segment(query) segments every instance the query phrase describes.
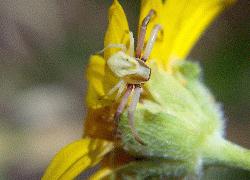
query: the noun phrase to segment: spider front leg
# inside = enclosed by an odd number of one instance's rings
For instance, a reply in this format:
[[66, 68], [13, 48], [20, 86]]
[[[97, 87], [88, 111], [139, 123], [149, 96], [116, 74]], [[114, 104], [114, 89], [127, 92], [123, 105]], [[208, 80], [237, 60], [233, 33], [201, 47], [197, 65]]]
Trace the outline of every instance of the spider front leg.
[[162, 29], [161, 25], [158, 24], [154, 26], [153, 30], [152, 30], [146, 46], [144, 52], [143, 57], [140, 59], [143, 60], [145, 62], [149, 57], [153, 48], [153, 46], [157, 37], [158, 34], [161, 29], [162, 31]]
[[96, 54], [100, 54], [104, 52], [107, 49], [114, 48], [121, 49], [124, 53], [128, 52], [126, 51], [129, 50], [129, 54], [132, 58], [134, 55], [134, 39], [133, 34], [130, 30], [129, 35], [129, 48], [128, 50], [125, 44], [115, 43], [107, 44], [109, 45], [105, 47], [101, 50], [97, 52], [96, 53]]
[[137, 132], [134, 124], [134, 116], [135, 110], [140, 98], [141, 92], [142, 90], [140, 85], [138, 83], [136, 86], [135, 84], [134, 94], [132, 98], [131, 104], [130, 105], [128, 109], [128, 119], [131, 131], [136, 141], [143, 145], [146, 145], [140, 137]]
[[136, 49], [136, 56], [135, 56], [136, 58], [140, 58], [144, 44], [144, 41], [146, 33], [147, 26], [150, 20], [155, 15], [155, 11], [151, 9], [148, 14], [143, 20], [142, 25], [141, 25], [138, 37]]
[[134, 40], [133, 33], [131, 32], [129, 32], [130, 41], [129, 50], [129, 54], [132, 58], [134, 55]]
[[127, 47], [123, 44], [109, 44], [109, 45], [105, 47], [101, 50], [95, 53], [97, 54], [101, 54], [107, 49], [113, 48], [122, 49], [123, 52], [126, 52], [127, 51]]
[[122, 80], [121, 80], [110, 90], [109, 91], [106, 95], [107, 96], [111, 96], [114, 92], [118, 90], [118, 93], [116, 97], [116, 101], [118, 99], [125, 88], [125, 84], [127, 84]]

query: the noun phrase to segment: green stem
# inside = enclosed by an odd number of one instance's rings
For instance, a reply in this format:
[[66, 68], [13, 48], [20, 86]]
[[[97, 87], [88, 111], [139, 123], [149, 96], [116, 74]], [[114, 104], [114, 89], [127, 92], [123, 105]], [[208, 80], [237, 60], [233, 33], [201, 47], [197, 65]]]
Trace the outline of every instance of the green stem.
[[240, 146], [226, 140], [220, 137], [218, 138], [214, 138], [210, 139], [206, 145], [205, 145], [203, 153], [204, 160], [204, 164], [207, 165], [221, 165], [226, 166], [235, 167], [247, 170], [250, 170], [250, 150], [244, 148]]

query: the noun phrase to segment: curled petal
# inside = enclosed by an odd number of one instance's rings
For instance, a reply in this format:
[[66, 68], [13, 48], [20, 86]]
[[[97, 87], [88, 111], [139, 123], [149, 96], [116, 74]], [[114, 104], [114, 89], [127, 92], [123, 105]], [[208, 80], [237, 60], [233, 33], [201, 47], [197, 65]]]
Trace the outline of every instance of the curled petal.
[[[129, 41], [129, 28], [126, 16], [122, 7], [119, 3], [118, 0], [114, 0], [112, 5], [109, 10], [109, 22], [104, 41], [104, 47], [106, 47], [111, 44], [122, 44], [127, 45]], [[107, 92], [116, 84], [118, 80], [113, 74], [106, 64], [105, 69], [105, 80], [104, 88], [105, 92]], [[116, 52], [120, 50], [119, 48], [106, 48], [104, 52], [104, 57], [107, 62], [108, 58]]]

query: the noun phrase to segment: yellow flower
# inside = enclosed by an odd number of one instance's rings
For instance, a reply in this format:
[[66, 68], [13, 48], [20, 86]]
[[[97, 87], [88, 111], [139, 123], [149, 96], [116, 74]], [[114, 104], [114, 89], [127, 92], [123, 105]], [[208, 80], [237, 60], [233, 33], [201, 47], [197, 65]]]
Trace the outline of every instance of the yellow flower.
[[[99, 179], [111, 174], [113, 169], [136, 160], [123, 149], [116, 149], [115, 158], [112, 151], [114, 151], [113, 132], [114, 125], [113, 118], [117, 105], [113, 101], [113, 97], [104, 100], [103, 98], [108, 91], [117, 83], [118, 79], [115, 77], [107, 66], [106, 62], [109, 57], [118, 51], [116, 48], [110, 48], [105, 50], [104, 57], [97, 55], [91, 56], [87, 72], [88, 86], [87, 97], [86, 99], [88, 108], [84, 128], [84, 138], [65, 147], [55, 156], [45, 173], [42, 179], [72, 179], [84, 171], [101, 162], [101, 168], [90, 178], [94, 179]], [[155, 43], [151, 54], [149, 60], [157, 65], [162, 70], [166, 72], [174, 72], [173, 64], [177, 61], [180, 61], [186, 58], [191, 49], [197, 41], [201, 34], [214, 18], [224, 9], [234, 1], [230, 0], [168, 0], [163, 2], [162, 0], [142, 0], [139, 23], [139, 27], [143, 19], [152, 8], [156, 11], [156, 15], [149, 24], [146, 33], [146, 41], [148, 40], [150, 32], [155, 24], [161, 24], [163, 31], [157, 39]], [[125, 13], [117, 0], [114, 1], [109, 11], [109, 23], [104, 42], [104, 48], [111, 44], [123, 44], [127, 45], [129, 41], [129, 28]], [[145, 87], [145, 90], [150, 89], [150, 85]], [[145, 95], [144, 100], [151, 98]], [[110, 161], [115, 159], [115, 165]]]

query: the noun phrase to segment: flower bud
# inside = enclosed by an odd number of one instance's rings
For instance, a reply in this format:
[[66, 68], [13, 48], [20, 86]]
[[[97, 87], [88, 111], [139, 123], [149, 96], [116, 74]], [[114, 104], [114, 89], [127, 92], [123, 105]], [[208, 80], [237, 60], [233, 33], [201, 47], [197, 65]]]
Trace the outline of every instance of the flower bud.
[[[147, 93], [145, 97], [137, 107], [135, 115], [135, 127], [140, 137], [146, 145], [139, 144], [134, 138], [129, 127], [128, 122], [127, 114], [124, 113], [119, 124], [119, 128], [124, 149], [133, 155], [148, 159], [160, 159], [170, 160], [187, 163], [187, 168], [197, 173], [202, 166], [202, 162], [206, 162], [206, 157], [212, 158], [209, 154], [209, 145], [215, 143], [223, 143], [223, 129], [224, 129], [222, 112], [219, 105], [215, 102], [213, 97], [209, 91], [200, 80], [200, 68], [197, 64], [185, 61], [183, 61], [173, 66], [173, 71], [171, 74], [159, 69], [155, 65], [151, 65], [152, 69], [152, 75], [150, 80], [145, 85], [145, 89]], [[213, 162], [219, 161], [217, 156]]]

